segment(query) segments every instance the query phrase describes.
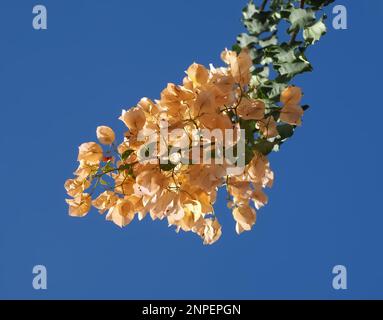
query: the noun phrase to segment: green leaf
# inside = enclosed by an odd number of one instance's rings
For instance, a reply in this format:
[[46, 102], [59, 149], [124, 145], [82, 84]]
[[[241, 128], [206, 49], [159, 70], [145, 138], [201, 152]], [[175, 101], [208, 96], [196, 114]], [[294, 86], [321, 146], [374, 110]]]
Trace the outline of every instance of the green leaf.
[[277, 29], [277, 25], [281, 17], [278, 12], [266, 11], [261, 12], [256, 8], [250, 18], [248, 14], [244, 15], [243, 23], [249, 32], [249, 34], [253, 36], [257, 36], [265, 32], [273, 32]]
[[300, 48], [294, 52], [295, 60], [290, 61], [291, 55], [287, 56], [282, 56], [286, 61], [280, 60], [274, 63], [274, 69], [282, 76], [276, 79], [279, 82], [287, 82], [297, 75], [305, 72], [312, 71], [312, 67], [307, 59], [304, 54], [304, 48]]
[[302, 73], [306, 71], [311, 71], [312, 69], [311, 65], [305, 62], [299, 62], [281, 64], [278, 70], [281, 76], [286, 75], [291, 78], [296, 75]]
[[284, 63], [291, 63], [295, 61], [297, 59], [295, 53], [294, 49], [290, 49], [286, 50], [282, 48], [278, 48], [278, 53], [274, 55], [274, 58], [279, 64]]
[[278, 102], [280, 97], [281, 92], [286, 88], [287, 84], [274, 81], [267, 81], [259, 86], [257, 89], [257, 98], [265, 99], [266, 96], [270, 101], [274, 102]]
[[259, 40], [259, 45], [263, 48], [269, 47], [269, 46], [273, 45], [277, 45], [278, 43], [278, 39], [276, 35], [274, 34], [262, 40]]
[[315, 23], [311, 26], [305, 28], [303, 34], [303, 36], [306, 42], [310, 44], [314, 44], [316, 42], [320, 40], [320, 39], [327, 31], [326, 25], [324, 24], [323, 19], [321, 19]]
[[248, 5], [242, 10], [244, 19], [251, 19], [253, 15], [257, 10], [255, 6], [253, 1], [250, 1]]
[[122, 160], [126, 160], [134, 151], [134, 150], [129, 149], [125, 151], [124, 151], [121, 156]]
[[128, 172], [131, 168], [131, 164], [124, 164], [118, 167], [118, 169], [119, 171], [123, 171], [128, 170]]
[[245, 165], [249, 164], [253, 158], [254, 156], [254, 146], [246, 146], [245, 149]]
[[238, 54], [240, 53], [242, 49], [238, 43], [237, 43], [232, 46], [232, 50], [236, 52]]
[[306, 0], [305, 3], [306, 4], [313, 7], [314, 11], [315, 10], [321, 9], [321, 8], [326, 6], [334, 2], [336, 0]]
[[101, 185], [108, 185], [108, 183], [102, 179], [99, 180], [99, 181]]
[[239, 124], [240, 122], [240, 127], [245, 130], [245, 135], [246, 143], [254, 144], [254, 135], [256, 123], [256, 121], [252, 120], [245, 120], [241, 118]]
[[169, 161], [168, 163], [164, 164], [160, 164], [160, 169], [164, 171], [170, 171], [174, 169], [177, 165], [178, 164], [173, 164], [173, 163]]
[[242, 48], [248, 47], [253, 44], [258, 43], [258, 38], [253, 36], [251, 36], [246, 33], [243, 33], [239, 35], [237, 39], [239, 46]]
[[276, 10], [282, 8], [284, 3], [284, 0], [272, 0], [270, 6], [271, 9]]
[[281, 140], [284, 140], [291, 137], [294, 133], [295, 126], [287, 124], [284, 124], [282, 125], [277, 126], [277, 130], [280, 136], [281, 136]]
[[110, 162], [107, 162], [105, 166], [102, 168], [102, 172], [107, 172], [113, 170], [114, 168]]
[[293, 10], [292, 8], [290, 15], [288, 19], [291, 24], [291, 25], [288, 31], [290, 33], [299, 29], [302, 29], [311, 24], [315, 21], [315, 13], [316, 12], [311, 9], [294, 8]]
[[275, 144], [274, 142], [271, 142], [267, 140], [261, 139], [259, 139], [257, 143], [254, 146], [254, 147], [256, 150], [264, 155], [268, 155], [273, 149]]

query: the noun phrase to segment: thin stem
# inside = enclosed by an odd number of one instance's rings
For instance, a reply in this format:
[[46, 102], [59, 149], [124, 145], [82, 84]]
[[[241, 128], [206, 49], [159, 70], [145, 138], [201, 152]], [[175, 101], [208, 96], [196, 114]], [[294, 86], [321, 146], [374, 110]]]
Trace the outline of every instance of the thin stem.
[[99, 178], [106, 174], [110, 173], [114, 171], [118, 171], [120, 169], [116, 168], [115, 168], [108, 170], [98, 174], [94, 175], [94, 177]]
[[[95, 178], [97, 178], [101, 177], [106, 174], [116, 171], [120, 171], [122, 169], [118, 168], [114, 168], [107, 170], [101, 173], [94, 175]], [[134, 161], [136, 162], [128, 163], [128, 164], [132, 166], [139, 163], [139, 161]]]
[[95, 190], [99, 183], [101, 178], [99, 177], [98, 177], [96, 182], [93, 186], [90, 192], [89, 191], [90, 196], [92, 196]]
[[264, 11], [265, 8], [268, 1], [269, 0], [263, 0], [263, 1], [260, 7], [260, 12]]

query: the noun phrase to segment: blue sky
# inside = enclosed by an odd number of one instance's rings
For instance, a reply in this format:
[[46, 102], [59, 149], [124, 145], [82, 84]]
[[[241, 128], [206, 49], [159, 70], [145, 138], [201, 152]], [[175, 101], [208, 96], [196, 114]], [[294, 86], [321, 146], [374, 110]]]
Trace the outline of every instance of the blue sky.
[[[97, 125], [110, 125], [120, 133], [125, 129], [117, 119], [122, 109], [133, 105], [143, 96], [156, 98], [168, 82], [180, 82], [184, 71], [192, 62], [220, 64], [219, 55], [223, 48], [231, 46], [242, 29], [240, 19], [245, 0], [144, 1], [101, 0], [93, 1], [55, 0], [27, 1], [1, 0], [0, 27], [1, 186], [0, 259], [0, 298], [55, 299], [59, 298], [134, 299], [206, 299], [323, 298], [334, 299], [357, 298], [383, 298], [382, 211], [380, 202], [382, 195], [381, 102], [381, 66], [383, 5], [382, 1], [336, 1], [348, 8], [348, 30], [341, 31], [330, 28], [327, 36], [307, 54], [314, 65], [314, 72], [300, 77], [296, 81], [305, 91], [304, 103], [312, 105], [304, 118], [304, 125], [281, 151], [271, 156], [271, 163], [276, 175], [274, 187], [268, 192], [270, 203], [259, 212], [257, 224], [252, 232], [236, 236], [231, 212], [227, 209], [224, 193], [220, 193], [215, 209], [223, 226], [223, 237], [213, 246], [203, 246], [196, 234], [177, 233], [167, 227], [166, 222], [136, 221], [121, 230], [93, 211], [84, 219], [76, 219], [68, 217], [63, 184], [76, 168], [77, 147], [81, 142], [94, 140]], [[32, 6], [43, 3], [48, 8], [48, 31], [32, 30]], [[48, 291], [32, 289], [32, 267], [39, 264], [46, 265], [48, 272]], [[332, 288], [332, 268], [340, 263], [348, 269], [348, 289], [337, 291]], [[329, 10], [329, 24], [333, 16]]]

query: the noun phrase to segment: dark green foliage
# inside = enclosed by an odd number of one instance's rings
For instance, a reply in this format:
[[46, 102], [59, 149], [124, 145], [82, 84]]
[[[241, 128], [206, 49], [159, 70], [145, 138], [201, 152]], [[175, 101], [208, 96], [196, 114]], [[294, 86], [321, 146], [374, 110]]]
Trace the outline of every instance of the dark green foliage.
[[[334, 2], [334, 0], [258, 0], [256, 4], [251, 0], [243, 10], [243, 22], [248, 32], [239, 35], [233, 49], [238, 52], [244, 48], [248, 48], [254, 63], [254, 69], [250, 87], [250, 96], [255, 99], [261, 99], [266, 102], [267, 106], [273, 110], [277, 110], [281, 92], [286, 88], [297, 75], [314, 70], [306, 55], [307, 49], [321, 39], [326, 32], [326, 26], [324, 22], [327, 17], [320, 11], [326, 6]], [[294, 126], [285, 124], [278, 126], [279, 137], [270, 141], [263, 139], [253, 140], [256, 149], [266, 155], [273, 150], [278, 150], [275, 145], [280, 145], [294, 134]], [[246, 131], [246, 138], [249, 142], [250, 135], [254, 135], [253, 124], [241, 123]], [[304, 106], [305, 111], [309, 106]]]

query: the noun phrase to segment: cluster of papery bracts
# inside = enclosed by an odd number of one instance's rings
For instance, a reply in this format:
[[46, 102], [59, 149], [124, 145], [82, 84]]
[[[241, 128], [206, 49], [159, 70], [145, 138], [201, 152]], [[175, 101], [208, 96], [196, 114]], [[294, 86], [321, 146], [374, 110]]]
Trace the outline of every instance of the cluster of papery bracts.
[[[140, 221], [149, 213], [152, 219], [167, 219], [169, 225], [174, 225], [177, 230], [191, 231], [198, 234], [206, 244], [214, 243], [221, 235], [221, 227], [213, 207], [219, 187], [225, 186], [229, 197], [228, 207], [232, 209], [237, 233], [250, 230], [256, 221], [256, 210], [268, 203], [263, 188], [272, 186], [273, 174], [266, 156], [253, 147], [256, 137], [271, 141], [278, 138], [278, 127], [282, 122], [295, 126], [300, 124], [303, 110], [300, 106], [301, 92], [298, 87], [286, 87], [281, 96], [281, 105], [278, 110], [269, 110], [265, 101], [250, 98], [249, 92], [256, 93], [256, 88], [250, 86], [252, 61], [247, 51], [236, 52], [225, 50], [221, 56], [227, 67], [209, 69], [195, 63], [188, 68], [182, 85], [169, 84], [162, 92], [160, 100], [153, 101], [144, 97], [135, 107], [123, 112], [120, 118], [128, 128], [122, 144], [115, 144], [115, 133], [110, 127], [102, 126], [97, 128], [97, 137], [100, 143], [90, 142], [82, 144], [79, 148], [78, 160], [80, 164], [75, 173], [75, 178], [66, 181], [65, 188], [72, 199], [67, 200], [70, 216], [82, 217], [88, 213], [92, 205], [102, 213], [107, 212], [106, 218], [121, 227], [128, 225], [137, 216]], [[227, 161], [225, 157], [217, 153], [215, 146], [219, 145], [226, 149], [235, 148], [241, 139], [245, 139], [245, 161], [243, 165], [233, 161]], [[213, 138], [200, 133], [206, 130], [224, 132], [233, 131], [233, 137], [231, 141], [223, 134]], [[96, 198], [94, 192], [101, 192]], [[153, 144], [155, 151], [149, 150]], [[243, 136], [240, 129], [246, 130]], [[177, 150], [169, 153], [170, 148]], [[100, 144], [106, 146], [104, 151]]]

